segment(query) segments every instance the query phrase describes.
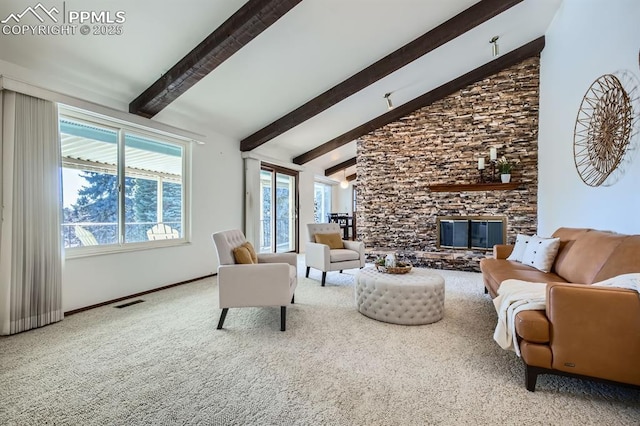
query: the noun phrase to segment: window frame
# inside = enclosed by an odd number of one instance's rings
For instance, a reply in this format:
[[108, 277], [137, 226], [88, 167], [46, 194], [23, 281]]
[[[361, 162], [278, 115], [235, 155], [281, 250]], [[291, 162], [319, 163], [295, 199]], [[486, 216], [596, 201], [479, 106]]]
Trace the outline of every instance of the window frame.
[[[147, 137], [160, 142], [178, 145], [182, 150], [182, 237], [173, 239], [127, 242], [123, 241], [124, 234], [125, 196], [124, 191], [118, 191], [118, 242], [114, 244], [104, 244], [92, 246], [64, 247], [65, 258], [69, 259], [100, 255], [138, 251], [159, 248], [186, 245], [191, 244], [191, 178], [191, 166], [192, 140], [162, 131], [146, 127], [122, 120], [65, 105], [58, 104], [58, 121], [66, 119], [90, 125], [103, 127], [117, 132], [117, 162], [115, 169], [119, 187], [123, 189], [126, 176], [125, 149], [125, 134]], [[62, 171], [64, 164], [74, 164], [74, 162], [62, 158], [60, 174], [63, 190]], [[90, 165], [85, 164], [82, 169], [82, 160], [77, 160], [76, 164], [78, 169], [90, 170]], [[62, 210], [62, 194], [60, 194], [61, 206]], [[60, 225], [62, 233], [62, 220]]]
[[[262, 172], [269, 172], [272, 186], [271, 209], [272, 219], [277, 215], [277, 207], [276, 203], [277, 195], [277, 181], [278, 175], [286, 176], [294, 179], [294, 184], [289, 199], [293, 204], [289, 209], [290, 220], [293, 219], [293, 229], [290, 229], [294, 235], [290, 237], [290, 244], [293, 243], [293, 249], [285, 252], [292, 252], [297, 253], [299, 249], [299, 172], [288, 168], [268, 163], [261, 162], [260, 177], [262, 181]], [[262, 241], [259, 242], [261, 253], [284, 253], [277, 251], [277, 235], [278, 229], [277, 222], [277, 218], [273, 223], [273, 228], [271, 231], [271, 243], [270, 252], [262, 251]], [[261, 216], [263, 215], [262, 205], [260, 209], [261, 222], [265, 219]], [[260, 185], [260, 198], [262, 201], [262, 185]]]
[[[323, 199], [323, 209], [327, 208], [324, 216], [320, 218], [321, 222], [315, 222], [318, 223], [326, 223], [328, 220], [328, 214], [332, 212], [333, 196], [333, 185], [316, 180], [314, 182], [314, 205], [315, 207], [316, 193], [316, 189], [317, 189], [316, 185], [321, 185], [323, 193], [322, 197]], [[327, 198], [325, 192], [328, 188], [329, 192], [329, 196]], [[314, 211], [314, 222], [316, 218], [315, 215], [315, 208]], [[326, 207], [328, 203], [328, 208]]]

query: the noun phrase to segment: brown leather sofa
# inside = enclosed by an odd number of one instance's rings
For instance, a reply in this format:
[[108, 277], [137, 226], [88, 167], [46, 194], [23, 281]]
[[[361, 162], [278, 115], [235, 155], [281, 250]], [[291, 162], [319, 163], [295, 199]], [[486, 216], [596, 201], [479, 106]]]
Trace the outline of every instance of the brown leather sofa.
[[525, 384], [528, 391], [534, 391], [538, 374], [555, 374], [608, 381], [640, 387], [640, 295], [636, 291], [617, 288], [591, 286], [591, 284], [622, 274], [640, 272], [640, 235], [625, 235], [589, 229], [560, 228], [552, 236], [560, 238], [561, 243], [551, 271], [545, 273], [517, 262], [506, 260], [514, 246], [501, 245], [494, 247], [494, 258], [483, 258], [480, 263], [486, 292], [494, 298], [502, 281], [510, 279], [547, 283], [546, 311], [521, 311], [516, 317], [515, 326], [522, 356], [526, 368]]

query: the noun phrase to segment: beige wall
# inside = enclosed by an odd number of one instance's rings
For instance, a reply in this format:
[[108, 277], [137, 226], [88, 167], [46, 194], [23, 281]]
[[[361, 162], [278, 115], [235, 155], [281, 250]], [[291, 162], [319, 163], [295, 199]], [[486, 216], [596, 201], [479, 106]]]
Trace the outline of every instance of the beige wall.
[[[590, 187], [583, 183], [575, 169], [573, 151], [573, 135], [576, 118], [581, 101], [591, 84], [604, 74], [627, 70], [637, 78], [640, 74], [638, 59], [640, 34], [640, 3], [636, 0], [564, 0], [546, 35], [546, 46], [541, 55], [539, 161], [539, 234], [548, 235], [560, 226], [587, 227], [636, 234], [640, 233], [640, 222], [637, 215], [640, 210], [640, 159], [638, 141], [639, 134], [634, 138], [635, 150], [624, 167], [625, 173], [619, 181], [611, 186]], [[640, 112], [635, 110], [636, 118]]]

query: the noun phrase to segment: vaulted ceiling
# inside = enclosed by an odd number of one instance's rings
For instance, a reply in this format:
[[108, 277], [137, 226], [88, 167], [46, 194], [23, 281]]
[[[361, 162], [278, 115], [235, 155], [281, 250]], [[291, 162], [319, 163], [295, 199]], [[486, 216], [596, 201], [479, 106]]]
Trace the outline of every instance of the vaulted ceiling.
[[[542, 48], [544, 34], [562, 0], [287, 0], [186, 0], [128, 1], [68, 0], [64, 1], [42, 1], [43, 6], [69, 10], [125, 11], [122, 35], [50, 36], [0, 35], [0, 59], [29, 69], [46, 70], [52, 77], [81, 87], [113, 105], [170, 124], [177, 117], [187, 117], [190, 121], [238, 140], [238, 148], [285, 158], [342, 174], [341, 167], [347, 166], [347, 175], [354, 172], [355, 139], [372, 126], [379, 126], [431, 101], [470, 78], [482, 78], [482, 72], [492, 69], [490, 65], [506, 66], [520, 54]], [[36, 4], [26, 0], [6, 0], [0, 3], [0, 20]], [[500, 56], [493, 58], [489, 39], [499, 35]], [[396, 110], [388, 111], [384, 96], [388, 92]]]

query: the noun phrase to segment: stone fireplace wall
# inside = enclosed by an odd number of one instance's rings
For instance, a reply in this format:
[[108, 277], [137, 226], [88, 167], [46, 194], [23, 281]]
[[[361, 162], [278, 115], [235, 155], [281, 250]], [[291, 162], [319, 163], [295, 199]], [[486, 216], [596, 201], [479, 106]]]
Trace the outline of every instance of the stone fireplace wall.
[[[491, 252], [474, 250], [437, 248], [436, 217], [460, 215], [473, 216], [507, 216], [507, 242], [513, 243], [517, 232], [535, 234], [537, 227], [537, 146], [539, 91], [539, 57], [533, 57], [502, 71], [362, 137], [357, 144], [357, 174], [358, 178], [357, 209], [358, 237], [365, 243], [370, 259], [389, 252], [396, 252], [417, 266], [478, 271], [478, 260]], [[498, 156], [519, 161], [512, 172], [512, 181], [520, 184], [515, 190], [432, 192], [428, 185], [477, 183], [478, 175], [478, 157], [485, 157], [486, 171], [490, 174], [489, 147], [496, 147]]]

